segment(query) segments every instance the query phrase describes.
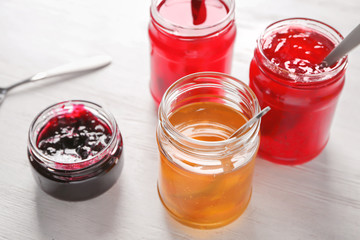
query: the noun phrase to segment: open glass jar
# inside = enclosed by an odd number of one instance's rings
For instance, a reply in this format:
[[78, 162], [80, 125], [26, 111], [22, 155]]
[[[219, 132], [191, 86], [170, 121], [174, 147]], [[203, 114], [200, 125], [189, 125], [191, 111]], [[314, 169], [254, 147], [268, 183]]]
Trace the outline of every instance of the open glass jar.
[[157, 139], [160, 156], [160, 172], [158, 182], [158, 191], [163, 204], [173, 217], [182, 223], [197, 228], [216, 228], [229, 223], [239, 217], [246, 208], [250, 200], [252, 189], [252, 181], [255, 159], [259, 144], [259, 138], [260, 120], [252, 125], [250, 129], [240, 136], [229, 138], [238, 128], [260, 111], [258, 100], [250, 88], [240, 81], [226, 74], [211, 72], [202, 72], [189, 75], [175, 82], [166, 92], [159, 107], [159, 121], [157, 129]]
[[235, 0], [211, 0], [203, 1], [197, 12], [197, 10], [193, 8], [191, 0], [152, 0], [150, 11], [151, 17], [148, 30], [149, 34], [151, 50], [150, 54], [151, 60], [151, 72], [150, 89], [153, 97], [157, 104], [159, 104], [163, 95], [168, 87], [177, 80], [182, 77], [192, 73], [204, 71], [213, 71], [226, 73], [230, 74], [236, 29], [234, 18], [235, 6]]
[[99, 105], [86, 101], [67, 101], [54, 104], [43, 111], [35, 118], [30, 127], [28, 141], [28, 155], [35, 179], [41, 189], [50, 195], [60, 199], [73, 201], [84, 200], [95, 197], [108, 190], [117, 180], [121, 172], [123, 165], [123, 159], [122, 155], [123, 145], [122, 137], [117, 124], [113, 116]]
[[325, 147], [329, 138], [330, 127], [335, 111], [338, 99], [344, 85], [347, 62], [346, 56], [332, 66], [321, 68], [321, 62], [325, 57], [343, 38], [341, 34], [333, 28], [326, 24], [315, 20], [303, 18], [292, 18], [276, 22], [267, 27], [258, 40], [250, 68], [250, 86], [258, 98], [261, 106], [270, 106], [272, 110], [262, 119], [261, 132], [261, 142], [259, 150], [259, 155], [267, 160], [282, 164], [299, 164], [309, 161], [317, 156]]

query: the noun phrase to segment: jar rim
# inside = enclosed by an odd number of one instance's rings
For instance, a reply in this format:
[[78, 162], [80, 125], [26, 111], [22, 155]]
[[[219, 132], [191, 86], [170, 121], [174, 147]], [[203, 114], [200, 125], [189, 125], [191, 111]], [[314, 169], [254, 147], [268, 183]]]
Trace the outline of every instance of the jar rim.
[[[150, 14], [152, 19], [153, 19], [157, 26], [161, 27], [164, 31], [169, 32], [175, 35], [181, 36], [188, 37], [202, 36], [209, 35], [227, 26], [230, 21], [234, 19], [235, 9], [235, 0], [226, 0], [229, 3], [223, 2], [227, 6], [229, 10], [226, 15], [220, 20], [218, 22], [211, 25], [199, 26], [183, 26], [170, 21], [165, 18], [159, 13], [158, 9], [158, 5], [167, 0], [163, 0], [158, 4], [157, 4], [159, 0], [152, 0], [150, 8]], [[210, 31], [204, 31], [206, 30], [212, 30]]]
[[[60, 102], [50, 105], [38, 114], [36, 116], [30, 125], [28, 136], [28, 143], [30, 148], [41, 161], [48, 167], [53, 168], [59, 170], [65, 169], [68, 171], [79, 171], [97, 164], [103, 159], [99, 156], [103, 156], [105, 152], [108, 152], [113, 145], [116, 140], [117, 132], [121, 135], [114, 117], [111, 113], [99, 105], [90, 101], [82, 100], [68, 100]], [[38, 134], [37, 132], [36, 125], [41, 118], [45, 118], [47, 115], [51, 114], [51, 111], [67, 105], [72, 106], [72, 105], [80, 104], [84, 106], [88, 109], [95, 110], [101, 112], [109, 123], [105, 122], [112, 131], [110, 139], [106, 146], [100, 151], [96, 155], [89, 157], [85, 159], [79, 159], [75, 162], [66, 162], [58, 161], [57, 158], [44, 154], [38, 147], [36, 143], [37, 138]], [[68, 169], [69, 166], [83, 164], [87, 162], [91, 163], [82, 168]], [[64, 168], [54, 168], [52, 164], [61, 164]], [[57, 116], [57, 114], [53, 112], [54, 115], [50, 116], [50, 118]]]
[[166, 106], [170, 103], [167, 102], [173, 97], [172, 95], [177, 89], [183, 83], [190, 79], [193, 79], [213, 77], [224, 78], [228, 80], [236, 82], [240, 86], [245, 89], [250, 96], [253, 103], [252, 117], [257, 114], [261, 110], [260, 105], [256, 96], [254, 92], [243, 82], [234, 77], [224, 73], [214, 72], [207, 71], [209, 72], [201, 72], [190, 74], [181, 78], [172, 84], [167, 90], [163, 96], [162, 100], [159, 107], [158, 114], [159, 121], [163, 123], [170, 134], [181, 140], [188, 142], [193, 145], [211, 147], [220, 147], [220, 148], [233, 145], [234, 144], [238, 145], [243, 143], [253, 135], [252, 129], [259, 129], [261, 120], [256, 121], [249, 129], [249, 130], [242, 135], [237, 137], [234, 137], [219, 141], [205, 141], [196, 139], [189, 137], [178, 131], [176, 129], [171, 123], [168, 116], [166, 114], [166, 109], [170, 106]]
[[[335, 66], [331, 67], [329, 70], [317, 73], [293, 73], [284, 68], [278, 66], [271, 61], [265, 54], [263, 50], [262, 41], [266, 38], [265, 36], [270, 33], [276, 31], [276, 29], [286, 26], [290, 26], [295, 23], [299, 26], [305, 26], [309, 28], [318, 32], [328, 38], [336, 45], [340, 43], [344, 38], [336, 29], [325, 23], [314, 19], [308, 18], [300, 18], [289, 18], [280, 20], [268, 25], [258, 38], [257, 43], [257, 50], [259, 51], [260, 55], [265, 61], [265, 66], [270, 67], [272, 71], [275, 71], [280, 74], [287, 76], [286, 80], [291, 80], [295, 81], [298, 85], [309, 85], [313, 83], [316, 84], [330, 79], [337, 74], [342, 70], [346, 68], [348, 59], [347, 55], [342, 58], [337, 62]], [[312, 79], [309, 81], [305, 81], [301, 79]], [[315, 27], [320, 28], [315, 30]], [[320, 29], [322, 30], [320, 33]]]

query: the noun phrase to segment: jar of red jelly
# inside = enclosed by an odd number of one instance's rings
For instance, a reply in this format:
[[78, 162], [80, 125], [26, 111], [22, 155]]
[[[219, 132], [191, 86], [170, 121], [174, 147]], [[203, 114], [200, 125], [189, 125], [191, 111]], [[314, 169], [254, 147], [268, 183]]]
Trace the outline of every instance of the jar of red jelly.
[[160, 169], [158, 181], [158, 190], [161, 201], [171, 215], [178, 221], [191, 227], [207, 229], [224, 226], [238, 218], [246, 209], [250, 200], [252, 191], [252, 178], [254, 170], [256, 156], [260, 140], [259, 132], [260, 128], [260, 121], [255, 122], [246, 133], [231, 137], [234, 132], [260, 111], [258, 100], [249, 87], [239, 80], [226, 74], [211, 72], [203, 72], [187, 75], [176, 82], [166, 91], [159, 108], [159, 120], [157, 130], [157, 141], [160, 154]]
[[76, 101], [67, 101], [55, 104], [42, 111], [34, 120], [31, 124], [29, 132], [28, 145], [28, 155], [34, 176], [36, 181], [43, 191], [54, 197], [64, 200], [74, 201], [90, 199], [103, 193], [116, 183], [123, 167], [123, 156], [122, 158], [123, 144], [122, 138], [117, 124], [112, 114], [107, 111], [97, 104], [86, 101]]
[[303, 18], [293, 18], [279, 21], [269, 25], [258, 40], [250, 68], [250, 86], [257, 96], [262, 107], [270, 106], [272, 110], [263, 119], [261, 127], [261, 143], [258, 155], [270, 161], [283, 164], [300, 164], [315, 158], [325, 147], [329, 138], [329, 131], [339, 97], [344, 85], [347, 62], [346, 56], [333, 65], [324, 67], [321, 63], [328, 54], [343, 38], [341, 34], [329, 25], [315, 20]]
[[163, 95], [168, 87], [178, 79], [192, 73], [204, 71], [213, 71], [226, 73], [230, 74], [231, 68], [234, 42], [236, 34], [236, 28], [234, 18], [235, 0], [212, 0], [200, 1], [184, 0], [180, 1], [176, 0], [152, 0], [150, 11], [151, 18], [148, 30], [149, 34], [151, 51], [150, 55], [151, 59], [151, 72], [150, 89], [153, 97], [157, 104], [159, 104]]

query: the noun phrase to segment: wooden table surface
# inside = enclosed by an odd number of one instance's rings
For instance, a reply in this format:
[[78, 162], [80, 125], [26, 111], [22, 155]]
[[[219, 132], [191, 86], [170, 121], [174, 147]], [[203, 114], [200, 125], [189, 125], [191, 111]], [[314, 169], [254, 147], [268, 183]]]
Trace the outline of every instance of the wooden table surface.
[[[0, 108], [0, 239], [207, 239], [360, 239], [360, 233], [360, 69], [360, 47], [350, 54], [346, 83], [337, 107], [336, 115], [332, 125], [330, 141], [321, 155], [309, 163], [294, 167], [277, 165], [257, 158], [252, 199], [248, 208], [240, 218], [228, 226], [213, 230], [199, 230], [186, 227], [173, 220], [164, 209], [158, 197], [156, 186], [159, 160], [155, 136], [157, 121], [156, 109], [149, 91], [149, 44], [147, 32], [150, 1], [98, 0], [75, 1], [67, 0], [0, 0], [0, 86], [6, 86], [40, 71], [77, 59], [102, 53], [113, 56], [113, 63], [108, 67], [92, 73], [69, 78], [58, 78], [21, 87], [11, 92]], [[51, 104], [68, 99], [83, 99], [98, 103], [113, 113], [121, 129], [124, 139], [125, 166], [118, 182], [106, 193], [94, 199], [81, 202], [68, 202], [55, 199], [42, 192], [38, 187], [32, 177], [26, 153], [28, 128], [35, 115]], [[267, 25], [277, 20], [290, 17], [308, 17], [326, 22], [346, 36], [360, 21], [360, 0], [256, 0], [242, 1], [236, 0], [237, 35], [232, 75], [248, 83], [249, 64], [252, 57], [256, 39]]]

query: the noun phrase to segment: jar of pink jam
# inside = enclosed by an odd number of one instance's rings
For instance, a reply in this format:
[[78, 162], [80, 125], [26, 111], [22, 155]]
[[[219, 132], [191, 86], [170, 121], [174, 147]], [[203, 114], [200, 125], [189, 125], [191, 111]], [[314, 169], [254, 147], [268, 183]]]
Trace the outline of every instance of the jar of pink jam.
[[28, 155], [35, 180], [43, 191], [54, 197], [64, 200], [75, 201], [90, 199], [103, 193], [115, 184], [120, 174], [123, 167], [123, 141], [117, 124], [111, 113], [107, 111], [97, 104], [86, 101], [80, 101], [77, 100], [61, 102], [53, 105], [47, 108], [36, 117], [30, 126], [28, 144]]
[[151, 50], [150, 55], [151, 70], [150, 89], [152, 95], [156, 103], [159, 104], [167, 88], [180, 78], [192, 73], [206, 71], [211, 71], [227, 73], [231, 73], [231, 66], [234, 44], [236, 35], [235, 14], [235, 0], [208, 0], [204, 1], [178, 0], [152, 0], [150, 11], [150, 21], [148, 29]]
[[267, 27], [258, 40], [250, 68], [250, 87], [258, 97], [261, 107], [270, 106], [272, 110], [262, 119], [261, 132], [261, 143], [258, 155], [267, 160], [282, 164], [300, 164], [312, 160], [322, 151], [328, 142], [330, 128], [340, 94], [344, 85], [347, 62], [347, 57], [342, 58], [332, 66], [323, 67], [322, 61], [343, 38], [339, 32], [327, 24], [315, 20], [303, 18], [292, 18], [276, 22]]

